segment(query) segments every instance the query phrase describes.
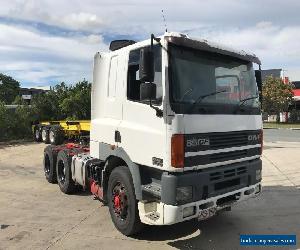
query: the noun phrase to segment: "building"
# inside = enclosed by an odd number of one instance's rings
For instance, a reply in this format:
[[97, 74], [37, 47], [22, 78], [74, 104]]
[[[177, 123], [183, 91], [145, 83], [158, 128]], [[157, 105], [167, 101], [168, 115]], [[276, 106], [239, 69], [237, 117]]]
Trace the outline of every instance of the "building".
[[20, 88], [20, 95], [24, 101], [25, 100], [29, 105], [31, 102], [31, 100], [33, 96], [39, 94], [44, 93], [50, 90], [50, 86], [38, 86], [36, 87]]
[[269, 69], [265, 70], [261, 70], [262, 74], [262, 81], [264, 81], [268, 76], [272, 76], [276, 78], [280, 78], [283, 79], [283, 70], [281, 69]]
[[299, 110], [300, 110], [300, 81], [293, 81], [291, 82], [294, 86], [293, 92], [294, 94], [294, 99], [295, 103], [294, 104], [296, 109]]

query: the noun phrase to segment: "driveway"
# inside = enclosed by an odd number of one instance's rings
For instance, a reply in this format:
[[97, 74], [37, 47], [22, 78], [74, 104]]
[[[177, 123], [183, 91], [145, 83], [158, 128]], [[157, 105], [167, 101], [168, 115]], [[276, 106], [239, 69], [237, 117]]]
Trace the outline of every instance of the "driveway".
[[115, 229], [110, 218], [108, 208], [103, 206], [88, 193], [82, 192], [75, 195], [66, 195], [61, 193], [57, 185], [46, 183], [42, 168], [42, 160], [44, 144], [29, 143], [17, 145], [0, 145], [0, 249], [140, 249], [243, 249], [239, 244], [239, 234], [297, 234], [298, 242], [300, 241], [300, 143], [294, 142], [265, 142], [265, 147], [263, 155], [263, 191], [260, 197], [246, 201], [232, 208], [232, 212], [226, 212], [206, 221], [200, 223], [193, 221], [171, 226], [153, 227], [148, 226], [140, 235], [133, 238], [123, 236]]

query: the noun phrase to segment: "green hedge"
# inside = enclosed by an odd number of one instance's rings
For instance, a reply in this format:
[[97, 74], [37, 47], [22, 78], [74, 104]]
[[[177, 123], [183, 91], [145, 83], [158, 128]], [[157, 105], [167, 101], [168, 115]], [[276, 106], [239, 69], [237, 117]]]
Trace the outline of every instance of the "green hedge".
[[300, 123], [300, 110], [294, 110], [296, 109], [290, 111], [289, 122], [294, 123]]
[[29, 107], [27, 106], [22, 106], [18, 107], [15, 109], [8, 109], [5, 107], [3, 102], [0, 102], [0, 141], [3, 141], [17, 139], [26, 139], [31, 137], [31, 129], [32, 113]]
[[31, 123], [35, 121], [52, 120], [62, 120], [66, 119], [71, 120], [89, 120], [91, 112], [91, 83], [84, 80], [73, 85], [66, 85], [65, 83], [61, 83], [55, 86], [48, 92], [33, 96], [31, 103], [31, 107], [22, 102], [22, 99], [16, 98], [14, 103], [20, 105], [20, 106], [15, 109], [7, 109], [4, 104], [4, 101], [0, 99], [0, 141], [19, 139], [26, 139], [32, 137], [31, 127]]

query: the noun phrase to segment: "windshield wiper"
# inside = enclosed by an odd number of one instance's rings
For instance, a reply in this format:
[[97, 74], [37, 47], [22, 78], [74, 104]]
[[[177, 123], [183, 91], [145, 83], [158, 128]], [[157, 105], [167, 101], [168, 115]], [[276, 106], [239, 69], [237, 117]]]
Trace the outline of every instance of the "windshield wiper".
[[243, 109], [241, 108], [244, 104], [246, 101], [258, 98], [258, 96], [250, 96], [252, 97], [248, 97], [240, 100], [239, 104], [235, 110], [234, 113], [236, 113], [238, 111], [243, 111]]
[[256, 96], [252, 96], [247, 98], [241, 99], [239, 103], [239, 107], [243, 106], [246, 101], [258, 98], [257, 94]]
[[220, 93], [226, 92], [226, 90], [221, 90], [223, 91], [217, 91], [207, 94], [203, 95], [198, 97], [196, 101], [193, 102], [193, 106], [194, 105], [198, 103], [204, 99], [205, 98], [209, 96], [212, 96], [217, 94]]
[[183, 101], [183, 100], [187, 94], [191, 93], [193, 90], [193, 88], [189, 88], [182, 96], [180, 100], [180, 102]]

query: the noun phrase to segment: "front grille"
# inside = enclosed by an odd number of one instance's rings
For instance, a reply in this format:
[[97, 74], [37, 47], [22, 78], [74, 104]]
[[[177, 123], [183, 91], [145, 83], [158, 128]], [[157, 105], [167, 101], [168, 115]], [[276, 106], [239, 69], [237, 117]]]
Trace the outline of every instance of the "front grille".
[[215, 183], [214, 188], [217, 191], [227, 188], [229, 188], [235, 186], [240, 185], [240, 178], [235, 178], [237, 179], [232, 179], [217, 183]]
[[211, 133], [189, 134], [185, 134], [185, 152], [193, 152], [211, 150], [221, 149], [235, 147], [240, 147], [250, 145], [255, 145], [261, 143], [260, 138], [262, 137], [260, 136], [261, 130], [252, 130], [250, 131], [240, 131], [218, 132]]
[[215, 154], [211, 154], [210, 157], [210, 162], [214, 162], [230, 160], [241, 158], [243, 158], [247, 156], [247, 150], [240, 150], [238, 151], [234, 151], [219, 153]]
[[260, 154], [260, 149], [261, 148], [257, 147], [256, 148], [252, 148], [243, 150], [239, 150], [227, 152], [218, 153], [214, 154], [201, 155], [191, 156], [185, 158], [185, 166], [188, 167], [213, 163], [222, 162], [232, 160], [240, 159], [248, 157], [256, 156]]
[[243, 131], [236, 131], [236, 132], [216, 133], [209, 134], [211, 135], [209, 136], [210, 142], [210, 149], [217, 149], [222, 148], [233, 147], [244, 146], [248, 144], [248, 133]]
[[[260, 150], [259, 146], [246, 148], [245, 147], [252, 145], [257, 145], [261, 143], [260, 140], [260, 130], [253, 130], [249, 131], [242, 131], [220, 132], [211, 133], [195, 134], [189, 134], [185, 135], [185, 153], [194, 152], [207, 151], [207, 154], [203, 153], [185, 157], [185, 166], [188, 167], [202, 165], [239, 159], [260, 155]], [[232, 147], [237, 147], [237, 150], [230, 149], [233, 151], [223, 152], [209, 152], [209, 150], [216, 150], [223, 151], [220, 149], [234, 148]]]
[[246, 180], [248, 180], [248, 176], [247, 178], [248, 173], [246, 165], [241, 167], [239, 167], [223, 168], [222, 170], [218, 170], [212, 171], [209, 173], [209, 180], [211, 184], [211, 187], [213, 187], [214, 192], [224, 191], [229, 189], [243, 184], [244, 185]]
[[237, 168], [228, 169], [221, 171], [217, 171], [209, 174], [210, 181], [215, 181], [222, 180], [224, 179], [233, 177], [242, 175], [247, 173], [247, 168], [245, 167], [241, 167]]

